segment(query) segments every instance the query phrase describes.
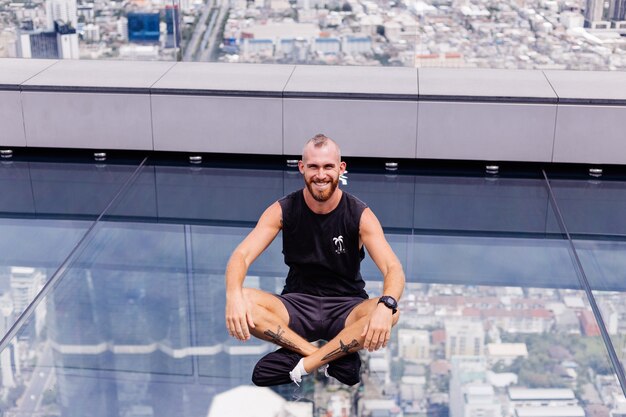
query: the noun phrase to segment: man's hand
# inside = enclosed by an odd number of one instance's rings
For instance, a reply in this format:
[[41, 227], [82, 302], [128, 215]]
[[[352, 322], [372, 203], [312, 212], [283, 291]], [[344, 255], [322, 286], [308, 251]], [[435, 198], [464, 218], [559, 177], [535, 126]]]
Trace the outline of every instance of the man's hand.
[[391, 335], [391, 330], [393, 319], [392, 310], [382, 304], [378, 304], [371, 316], [369, 321], [364, 328], [361, 337], [365, 337], [363, 348], [371, 352], [387, 346], [389, 340]]
[[235, 290], [237, 291], [228, 292], [226, 298], [226, 310], [225, 315], [227, 328], [230, 336], [242, 341], [247, 341], [250, 337], [250, 333], [249, 328], [255, 328], [255, 326], [252, 314], [252, 309], [249, 301], [244, 295], [243, 290]]

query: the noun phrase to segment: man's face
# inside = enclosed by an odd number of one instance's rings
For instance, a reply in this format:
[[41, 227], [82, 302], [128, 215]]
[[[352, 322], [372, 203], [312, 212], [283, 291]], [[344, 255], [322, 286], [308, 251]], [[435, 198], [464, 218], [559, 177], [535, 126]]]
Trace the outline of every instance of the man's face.
[[311, 144], [305, 150], [303, 156], [303, 160], [299, 162], [299, 168], [304, 177], [305, 183], [308, 190], [315, 200], [319, 202], [326, 202], [333, 194], [338, 186], [339, 176], [345, 172], [346, 163], [340, 161], [339, 152], [334, 144], [327, 144], [320, 147], [316, 147]]

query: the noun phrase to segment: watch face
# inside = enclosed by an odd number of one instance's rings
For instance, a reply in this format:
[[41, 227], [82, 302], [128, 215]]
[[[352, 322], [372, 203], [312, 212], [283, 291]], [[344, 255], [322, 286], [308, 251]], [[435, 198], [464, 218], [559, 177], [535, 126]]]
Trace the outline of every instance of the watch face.
[[383, 301], [385, 305], [389, 308], [393, 308], [392, 309], [397, 307], [397, 303], [394, 298], [389, 296], [385, 296]]

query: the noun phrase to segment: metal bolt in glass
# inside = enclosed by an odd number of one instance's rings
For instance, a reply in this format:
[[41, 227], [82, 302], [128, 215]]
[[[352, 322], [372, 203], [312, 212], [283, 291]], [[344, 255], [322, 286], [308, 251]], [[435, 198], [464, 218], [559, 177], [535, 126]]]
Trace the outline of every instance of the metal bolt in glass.
[[189, 162], [192, 164], [198, 164], [202, 163], [202, 156], [194, 155], [196, 156], [190, 156], [189, 158]]
[[589, 171], [589, 175], [596, 178], [601, 177], [603, 173], [603, 169], [601, 168], [590, 168]]
[[5, 159], [12, 158], [13, 154], [13, 151], [9, 149], [3, 149], [5, 150], [0, 150], [0, 156]]
[[94, 157], [95, 161], [102, 162], [100, 161], [105, 161], [107, 157], [106, 153], [102, 152], [96, 152], [95, 154], [94, 152]]
[[286, 162], [287, 166], [290, 167], [294, 167], [298, 166], [298, 160], [296, 159], [287, 159]]
[[485, 169], [486, 174], [493, 175], [497, 175], [499, 172], [499, 166], [497, 165], [487, 165]]
[[398, 168], [398, 163], [396, 162], [386, 162], [385, 165], [385, 169], [388, 171], [396, 171]]

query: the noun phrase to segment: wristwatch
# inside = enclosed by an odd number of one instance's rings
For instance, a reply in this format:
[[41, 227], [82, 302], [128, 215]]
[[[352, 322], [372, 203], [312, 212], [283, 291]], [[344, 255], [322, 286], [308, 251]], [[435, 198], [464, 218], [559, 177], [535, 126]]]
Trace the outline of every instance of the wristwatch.
[[392, 310], [392, 315], [396, 313], [398, 305], [396, 299], [391, 296], [383, 296], [379, 298], [378, 304], [382, 303], [388, 308]]

